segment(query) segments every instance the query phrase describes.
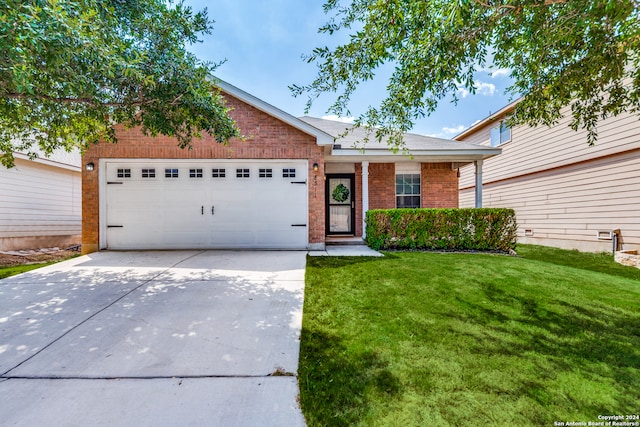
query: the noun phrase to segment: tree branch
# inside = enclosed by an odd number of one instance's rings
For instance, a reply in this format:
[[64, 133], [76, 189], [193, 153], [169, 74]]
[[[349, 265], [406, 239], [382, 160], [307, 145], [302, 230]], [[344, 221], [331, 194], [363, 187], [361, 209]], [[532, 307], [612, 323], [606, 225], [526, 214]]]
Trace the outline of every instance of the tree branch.
[[[523, 5], [517, 5], [519, 6], [511, 5], [492, 5], [481, 0], [475, 0], [476, 3], [482, 6], [489, 8], [500, 9], [504, 9], [519, 10], [523, 8]], [[548, 6], [556, 4], [563, 4], [568, 2], [568, 0], [544, 0], [544, 2], [537, 4], [527, 5], [533, 7]]]
[[[119, 107], [127, 106], [134, 107], [142, 106], [154, 102], [155, 99], [143, 100], [130, 103], [118, 102], [110, 102], [106, 103], [96, 102], [90, 98], [79, 98], [57, 97], [46, 95], [34, 95], [18, 93], [8, 93], [3, 96], [12, 99], [31, 99], [51, 101], [66, 104], [84, 104], [92, 106]], [[174, 105], [183, 96], [181, 95], [169, 104]]]

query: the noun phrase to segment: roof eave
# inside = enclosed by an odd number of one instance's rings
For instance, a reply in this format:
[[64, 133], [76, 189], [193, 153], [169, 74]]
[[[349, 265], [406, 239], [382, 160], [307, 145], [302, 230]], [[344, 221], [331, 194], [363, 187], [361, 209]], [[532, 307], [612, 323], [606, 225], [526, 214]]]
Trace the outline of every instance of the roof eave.
[[477, 148], [479, 149], [461, 150], [415, 150], [407, 152], [402, 152], [394, 153], [387, 150], [369, 150], [343, 149], [333, 150], [324, 159], [329, 162], [336, 161], [365, 161], [369, 160], [379, 162], [416, 161], [441, 162], [465, 162], [469, 161], [482, 160], [501, 154], [502, 150], [499, 148]]
[[518, 103], [520, 103], [524, 98], [520, 98], [510, 103], [496, 112], [491, 114], [452, 138], [454, 140], [459, 140], [466, 137], [489, 124], [495, 122], [497, 119], [514, 110]]
[[28, 160], [34, 163], [55, 167], [72, 171], [77, 172], [81, 172], [81, 166], [62, 162], [49, 159], [45, 157], [36, 157], [32, 159], [26, 154], [15, 152], [14, 155], [15, 158], [24, 160]]
[[221, 91], [236, 98], [269, 115], [278, 119], [303, 132], [315, 137], [318, 145], [332, 145], [334, 142], [334, 137], [285, 112], [234, 86], [215, 77], [214, 83]]

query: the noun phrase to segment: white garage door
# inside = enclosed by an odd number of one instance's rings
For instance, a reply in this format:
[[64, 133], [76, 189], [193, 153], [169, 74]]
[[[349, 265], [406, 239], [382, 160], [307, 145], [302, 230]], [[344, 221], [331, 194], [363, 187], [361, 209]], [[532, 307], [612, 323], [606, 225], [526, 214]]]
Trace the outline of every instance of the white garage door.
[[106, 203], [103, 229], [106, 234], [105, 246], [109, 249], [166, 249], [227, 248], [304, 249], [308, 244], [307, 170], [306, 161], [191, 161], [154, 160], [145, 162], [106, 161], [104, 184], [106, 188]]

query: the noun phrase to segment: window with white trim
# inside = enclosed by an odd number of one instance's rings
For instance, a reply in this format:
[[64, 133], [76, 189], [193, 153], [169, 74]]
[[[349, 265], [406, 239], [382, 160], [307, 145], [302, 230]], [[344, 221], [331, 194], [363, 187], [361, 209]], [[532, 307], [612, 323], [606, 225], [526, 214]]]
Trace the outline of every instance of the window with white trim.
[[272, 178], [273, 174], [273, 170], [270, 168], [260, 168], [259, 171], [259, 177], [262, 178]]
[[131, 176], [131, 169], [127, 168], [126, 169], [122, 168], [118, 168], [117, 171], [117, 178], [130, 178]]
[[142, 178], [155, 178], [155, 168], [143, 168], [141, 174]]
[[215, 178], [225, 178], [226, 176], [226, 170], [223, 168], [216, 168], [212, 169], [212, 177]]
[[501, 121], [499, 125], [491, 129], [490, 134], [490, 146], [495, 147], [503, 144], [507, 142], [511, 141], [511, 128], [505, 124]]
[[178, 178], [179, 176], [179, 174], [178, 169], [170, 168], [165, 168], [165, 178]]
[[406, 173], [396, 174], [396, 208], [419, 208], [421, 205], [421, 185], [420, 174]]
[[296, 169], [294, 168], [283, 168], [283, 178], [295, 178], [296, 176]]
[[189, 177], [192, 178], [202, 178], [203, 176], [203, 169], [198, 168], [196, 169], [190, 169], [189, 172]]
[[239, 178], [249, 178], [250, 176], [250, 171], [249, 169], [245, 169], [239, 168], [237, 169], [236, 170], [236, 177]]

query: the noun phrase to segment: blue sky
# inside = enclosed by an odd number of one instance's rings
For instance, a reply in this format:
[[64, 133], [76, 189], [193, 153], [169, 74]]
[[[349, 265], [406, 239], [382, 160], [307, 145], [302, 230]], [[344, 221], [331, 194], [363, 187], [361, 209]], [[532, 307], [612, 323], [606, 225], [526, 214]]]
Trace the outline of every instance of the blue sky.
[[[306, 97], [294, 98], [287, 87], [292, 84], [309, 84], [316, 76], [316, 66], [305, 62], [301, 55], [310, 53], [316, 46], [334, 46], [341, 41], [337, 37], [318, 33], [318, 28], [330, 18], [322, 10], [323, 0], [231, 0], [224, 1], [188, 0], [184, 2], [195, 10], [208, 9], [209, 17], [215, 21], [213, 33], [204, 37], [203, 42], [189, 47], [199, 58], [216, 62], [226, 59], [216, 72], [217, 77], [295, 116], [304, 116]], [[456, 106], [445, 100], [433, 114], [416, 123], [412, 132], [446, 138], [454, 136], [477, 121], [508, 104], [509, 98], [503, 92], [510, 82], [504, 69], [490, 75], [487, 70], [476, 73], [477, 94], [473, 95], [459, 91], [460, 100]], [[368, 105], [374, 105], [383, 97], [386, 84], [384, 78], [378, 78], [359, 89], [352, 99], [350, 106], [352, 114], [357, 115], [365, 110]], [[334, 99], [330, 93], [315, 101], [309, 115], [317, 117], [327, 116], [326, 110]]]

